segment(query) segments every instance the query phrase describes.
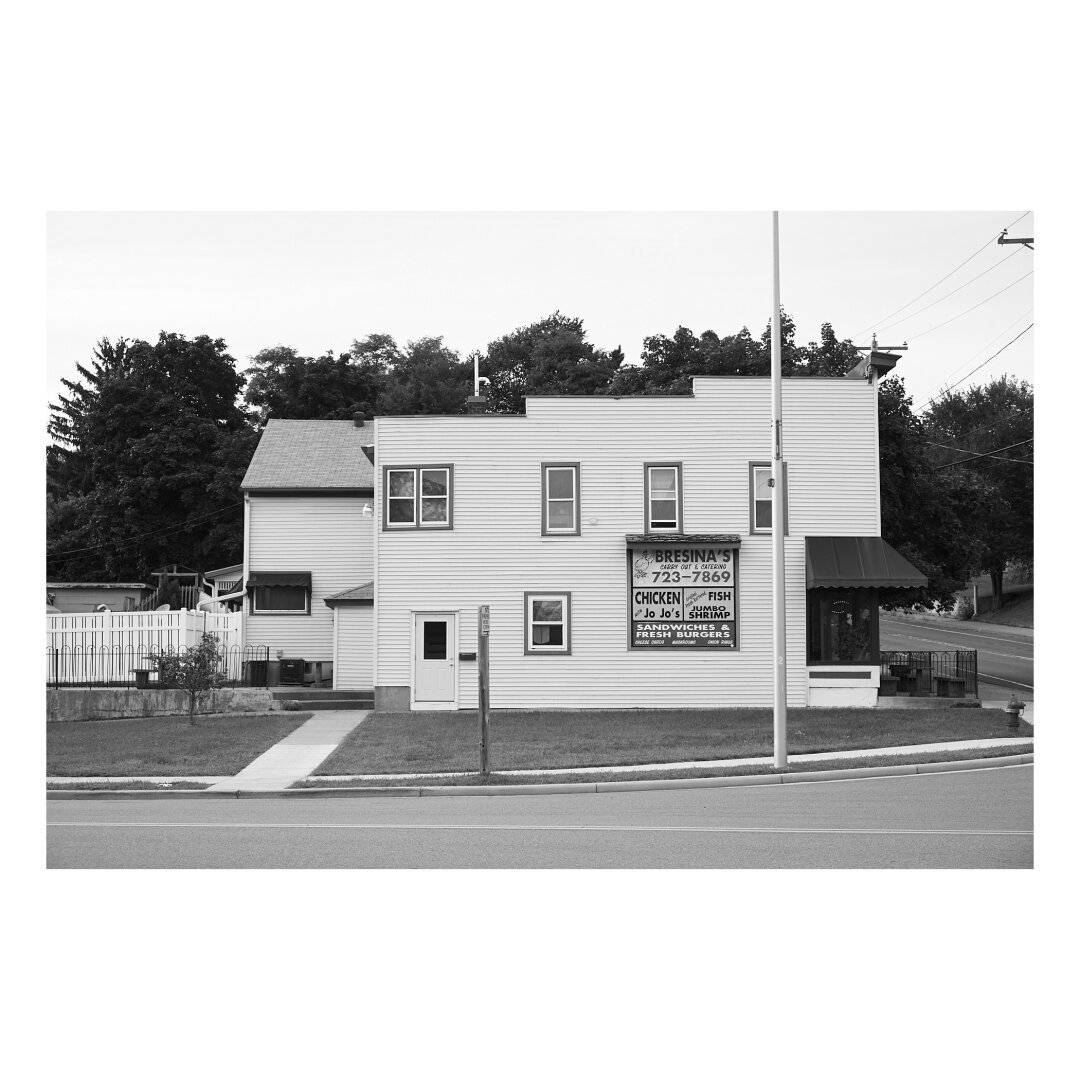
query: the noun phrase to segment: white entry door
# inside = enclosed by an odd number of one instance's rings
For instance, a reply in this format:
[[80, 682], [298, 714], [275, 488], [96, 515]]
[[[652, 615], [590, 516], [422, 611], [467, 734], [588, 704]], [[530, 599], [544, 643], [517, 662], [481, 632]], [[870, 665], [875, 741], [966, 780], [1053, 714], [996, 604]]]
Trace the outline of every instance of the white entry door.
[[414, 702], [429, 706], [452, 706], [456, 700], [456, 650], [457, 646], [456, 615], [452, 613], [430, 614], [415, 614], [414, 650]]

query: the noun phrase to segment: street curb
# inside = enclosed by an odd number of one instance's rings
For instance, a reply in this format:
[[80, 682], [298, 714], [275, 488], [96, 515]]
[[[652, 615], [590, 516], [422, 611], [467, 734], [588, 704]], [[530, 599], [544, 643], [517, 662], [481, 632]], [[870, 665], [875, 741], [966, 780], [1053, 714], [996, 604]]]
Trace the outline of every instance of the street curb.
[[999, 632], [1006, 637], [1033, 643], [1034, 628], [1020, 627], [1004, 624], [953, 619], [945, 616], [910, 614], [889, 611], [883, 613], [888, 617], [912, 624], [929, 626], [947, 630], [966, 631], [974, 634]]
[[542, 794], [591, 794], [691, 788], [711, 788], [823, 782], [974, 770], [1034, 764], [1034, 753], [989, 758], [827, 770], [814, 772], [664, 779], [545, 784], [525, 784], [465, 787], [403, 786], [360, 788], [335, 787], [287, 789], [276, 791], [238, 791], [227, 792], [192, 789], [175, 791], [141, 790], [47, 790], [45, 798], [58, 800], [136, 798], [168, 799], [200, 797], [238, 799], [294, 797], [299, 798], [398, 798], [537, 795]]

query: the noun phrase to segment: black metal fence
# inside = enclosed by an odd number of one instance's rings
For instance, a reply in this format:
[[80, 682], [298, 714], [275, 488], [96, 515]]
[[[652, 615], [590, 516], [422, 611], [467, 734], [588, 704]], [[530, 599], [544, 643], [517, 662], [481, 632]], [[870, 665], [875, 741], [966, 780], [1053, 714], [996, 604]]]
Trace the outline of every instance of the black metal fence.
[[882, 651], [880, 655], [881, 696], [900, 695], [954, 697], [978, 696], [977, 650], [955, 650], [951, 651]]
[[[46, 683], [51, 688], [70, 687], [94, 688], [109, 687], [157, 686], [150, 647], [135, 647], [97, 648], [74, 645], [46, 648]], [[235, 687], [266, 687], [268, 683], [269, 646], [235, 646], [223, 649], [220, 668], [226, 679], [225, 685]]]

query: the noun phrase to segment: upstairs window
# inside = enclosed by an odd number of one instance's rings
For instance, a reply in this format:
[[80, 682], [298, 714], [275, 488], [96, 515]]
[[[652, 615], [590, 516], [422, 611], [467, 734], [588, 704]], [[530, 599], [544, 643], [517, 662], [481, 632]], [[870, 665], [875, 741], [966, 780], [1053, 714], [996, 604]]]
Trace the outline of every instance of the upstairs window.
[[645, 511], [646, 533], [678, 533], [682, 531], [682, 519], [681, 463], [657, 463], [645, 465]]
[[388, 467], [384, 468], [384, 529], [421, 528], [452, 528], [452, 466], [442, 466]]
[[542, 535], [560, 534], [571, 535], [580, 535], [579, 465], [575, 463], [542, 464], [542, 466]]
[[[772, 533], [773, 489], [771, 485], [772, 469], [772, 462], [751, 462], [749, 466], [749, 499], [750, 529], [751, 533]], [[783, 464], [784, 472], [784, 533], [788, 532], [787, 510], [788, 502], [788, 483], [787, 462]]]

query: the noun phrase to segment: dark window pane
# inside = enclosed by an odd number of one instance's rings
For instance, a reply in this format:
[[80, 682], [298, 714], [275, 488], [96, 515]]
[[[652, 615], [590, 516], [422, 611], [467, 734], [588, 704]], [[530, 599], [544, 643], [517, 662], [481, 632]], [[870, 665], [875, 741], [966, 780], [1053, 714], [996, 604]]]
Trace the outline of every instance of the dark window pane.
[[447, 511], [448, 501], [444, 498], [421, 498], [421, 506], [422, 522], [447, 522]]
[[558, 499], [562, 498], [569, 499], [574, 496], [574, 481], [573, 470], [567, 469], [549, 469], [548, 474], [548, 493], [550, 498]]
[[423, 470], [422, 475], [422, 483], [421, 494], [427, 496], [446, 496], [448, 492], [448, 475], [447, 470]]
[[389, 471], [388, 476], [389, 496], [411, 497], [415, 494], [414, 483], [414, 472], [410, 471]]
[[256, 586], [255, 595], [255, 606], [257, 611], [273, 611], [277, 610], [294, 611], [302, 611], [307, 609], [307, 589], [301, 586]]
[[574, 525], [574, 517], [573, 502], [555, 502], [549, 503], [548, 516], [548, 527], [552, 529], [572, 529]]
[[651, 515], [653, 525], [669, 525], [674, 526], [676, 523], [677, 509], [677, 505], [674, 501], [664, 500], [653, 500]]
[[427, 621], [423, 623], [423, 660], [445, 660], [447, 656], [447, 622], [441, 621]]
[[540, 646], [563, 646], [563, 627], [559, 625], [534, 625], [533, 630], [533, 644]]
[[414, 502], [410, 499], [397, 499], [392, 498], [389, 500], [388, 513], [390, 523], [412, 523], [414, 519]]
[[772, 522], [772, 505], [771, 501], [757, 500], [755, 503], [755, 527], [760, 529], [771, 528]]
[[534, 600], [532, 604], [534, 622], [562, 622], [562, 600]]

